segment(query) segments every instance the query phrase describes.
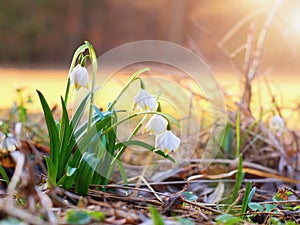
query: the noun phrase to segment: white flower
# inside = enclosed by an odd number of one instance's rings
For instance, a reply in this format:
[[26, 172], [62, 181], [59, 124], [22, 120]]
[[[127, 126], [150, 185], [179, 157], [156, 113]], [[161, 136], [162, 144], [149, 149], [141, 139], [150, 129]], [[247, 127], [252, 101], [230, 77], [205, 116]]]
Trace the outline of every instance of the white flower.
[[159, 115], [153, 115], [149, 121], [148, 121], [144, 130], [143, 133], [150, 132], [148, 133], [158, 135], [166, 131], [167, 126], [168, 122], [165, 118]]
[[88, 88], [89, 77], [88, 72], [86, 68], [81, 66], [79, 63], [73, 70], [70, 74], [70, 82], [74, 87], [77, 91], [78, 90], [82, 87]]
[[155, 142], [155, 147], [156, 149], [161, 150], [166, 154], [167, 154], [173, 151], [177, 152], [180, 144], [180, 139], [176, 136], [169, 130], [168, 130], [163, 133], [157, 136]]
[[270, 120], [269, 125], [269, 129], [273, 132], [274, 132], [278, 135], [280, 135], [282, 132], [284, 128], [284, 121], [282, 117], [276, 115]]
[[0, 150], [3, 151], [15, 151], [18, 145], [18, 143], [16, 139], [10, 134], [4, 135], [4, 134], [0, 136]]
[[157, 102], [155, 98], [151, 96], [148, 92], [143, 89], [141, 89], [139, 93], [135, 96], [133, 100], [134, 100], [133, 111], [138, 106], [141, 111], [155, 111], [156, 109]]

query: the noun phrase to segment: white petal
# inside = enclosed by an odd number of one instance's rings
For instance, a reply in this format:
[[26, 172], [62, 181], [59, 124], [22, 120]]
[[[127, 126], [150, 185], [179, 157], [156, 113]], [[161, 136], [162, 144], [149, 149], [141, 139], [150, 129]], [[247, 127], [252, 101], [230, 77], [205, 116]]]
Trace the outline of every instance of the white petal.
[[155, 142], [155, 147], [158, 149], [163, 151], [167, 154], [173, 151], [177, 151], [179, 147], [180, 143], [180, 139], [171, 132], [171, 131], [168, 130], [166, 131], [160, 135], [157, 136]]
[[15, 138], [14, 138], [11, 136], [7, 136], [4, 142], [5, 148], [6, 149], [9, 151], [15, 151], [16, 149], [17, 142], [16, 142]]
[[275, 115], [270, 121], [269, 123], [269, 127], [272, 132], [276, 132], [280, 134], [283, 131], [284, 127], [284, 122], [283, 118], [282, 118], [279, 116]]
[[134, 110], [136, 106], [142, 111], [155, 111], [157, 103], [155, 98], [151, 96], [148, 92], [143, 89], [134, 97], [133, 102], [134, 100]]
[[150, 132], [151, 135], [153, 133], [157, 135], [163, 133], [165, 130], [166, 132], [167, 124], [168, 124], [167, 120], [163, 117], [159, 115], [153, 115], [150, 120], [147, 122], [146, 127], [146, 132]]
[[78, 64], [73, 70], [70, 75], [70, 83], [74, 86], [76, 90], [78, 90], [82, 87], [86, 87], [86, 89], [88, 84], [89, 78], [89, 76], [86, 68]]

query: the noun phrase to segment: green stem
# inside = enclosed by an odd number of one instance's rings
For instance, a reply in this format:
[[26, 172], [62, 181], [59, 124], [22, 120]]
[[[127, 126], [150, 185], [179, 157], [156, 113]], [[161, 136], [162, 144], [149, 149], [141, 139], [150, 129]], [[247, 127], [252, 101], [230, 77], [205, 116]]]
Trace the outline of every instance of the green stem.
[[135, 72], [127, 83], [117, 96], [113, 102], [111, 104], [108, 109], [108, 111], [110, 111], [118, 101], [121, 97], [122, 95], [129, 87], [137, 78], [140, 74], [146, 71], [148, 71], [151, 69], [147, 68], [143, 68]]
[[236, 157], [239, 157], [240, 153], [241, 141], [240, 134], [241, 136], [240, 131], [240, 110], [238, 110], [236, 114]]
[[93, 107], [95, 99], [95, 89], [96, 77], [98, 66], [97, 61], [96, 54], [93, 47], [89, 42], [85, 41], [86, 46], [87, 45], [91, 62], [92, 66], [92, 83], [91, 92], [90, 105], [88, 121], [88, 125], [87, 130], [89, 130], [91, 126], [93, 114]]
[[[128, 138], [127, 141], [131, 140], [137, 133], [140, 129], [145, 121], [148, 115], [147, 113], [141, 120], [132, 132]], [[111, 164], [112, 166], [115, 162], [115, 161], [121, 157], [126, 148], [126, 146], [122, 146], [124, 147], [121, 147], [119, 151], [112, 161]]]

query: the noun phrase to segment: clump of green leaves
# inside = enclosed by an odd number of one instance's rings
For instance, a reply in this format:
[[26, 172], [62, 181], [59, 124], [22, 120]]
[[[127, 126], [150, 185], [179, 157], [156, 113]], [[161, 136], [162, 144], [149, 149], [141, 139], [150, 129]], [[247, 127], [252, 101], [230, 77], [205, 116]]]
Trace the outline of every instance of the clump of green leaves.
[[[115, 166], [118, 166], [120, 172], [124, 183], [127, 184], [127, 176], [123, 165], [120, 159], [126, 148], [131, 145], [142, 147], [174, 162], [176, 162], [171, 156], [167, 154], [169, 150], [176, 150], [174, 146], [167, 142], [165, 143], [166, 149], [158, 149], [151, 145], [134, 139], [135, 136], [141, 128], [146, 117], [150, 114], [156, 114], [162, 116], [168, 123], [166, 129], [170, 130], [170, 122], [180, 126], [176, 119], [169, 115], [162, 113], [161, 110], [155, 111], [149, 111], [148, 103], [152, 107], [156, 105], [156, 99], [150, 95], [145, 97], [144, 84], [139, 75], [144, 72], [150, 70], [146, 68], [141, 69], [134, 73], [128, 82], [113, 101], [112, 101], [104, 112], [99, 110], [94, 104], [94, 98], [96, 90], [95, 86], [95, 82], [97, 71], [97, 61], [95, 52], [90, 42], [86, 42], [78, 48], [74, 54], [70, 69], [66, 88], [65, 97], [61, 97], [61, 103], [62, 115], [60, 120], [56, 121], [45, 98], [41, 92], [37, 91], [41, 102], [48, 130], [50, 143], [50, 156], [45, 158], [47, 164], [49, 185], [61, 185], [68, 190], [75, 185], [75, 192], [82, 195], [86, 195], [90, 184], [101, 185], [106, 186]], [[136, 112], [121, 120], [117, 120], [119, 111], [115, 109], [115, 105], [126, 90], [135, 81], [140, 82], [143, 96], [138, 103], [140, 108], [146, 108], [140, 112]], [[90, 92], [81, 101], [71, 118], [69, 117], [68, 110], [69, 93], [72, 87], [78, 90], [82, 87], [87, 87], [88, 74], [85, 68], [88, 59], [92, 67], [92, 83]], [[117, 127], [121, 124], [131, 119], [142, 115], [144, 117], [130, 135], [127, 140], [122, 142], [118, 141], [116, 135]], [[82, 121], [84, 112], [87, 107], [89, 108], [88, 121]], [[168, 149], [169, 146], [174, 147], [174, 149]], [[101, 170], [101, 174], [97, 173]]]

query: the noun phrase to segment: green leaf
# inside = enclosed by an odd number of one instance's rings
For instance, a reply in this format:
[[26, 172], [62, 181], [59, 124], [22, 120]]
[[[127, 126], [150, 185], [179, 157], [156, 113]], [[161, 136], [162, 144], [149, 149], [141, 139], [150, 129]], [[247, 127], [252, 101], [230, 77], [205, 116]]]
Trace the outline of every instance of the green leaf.
[[75, 192], [80, 195], [85, 195], [88, 193], [88, 189], [92, 179], [94, 173], [100, 160], [97, 158], [93, 156], [95, 155], [87, 152], [86, 151], [83, 155], [79, 165], [78, 170], [76, 174], [75, 183]]
[[56, 185], [56, 181], [57, 169], [54, 165], [50, 158], [49, 157], [45, 157], [45, 160], [47, 168], [48, 174], [48, 178], [50, 182], [50, 184]]
[[66, 221], [71, 224], [78, 225], [82, 225], [87, 224], [91, 222], [91, 216], [86, 212], [82, 210], [74, 210], [72, 209], [68, 211], [66, 215]]
[[70, 123], [72, 126], [74, 130], [76, 129], [84, 113], [85, 109], [86, 106], [90, 97], [90, 92], [81, 102], [75, 111], [75, 112], [70, 122]]
[[[155, 147], [144, 142], [136, 140], [128, 140], [130, 141], [126, 141], [118, 143], [115, 147], [116, 149], [120, 149], [121, 147], [125, 147], [133, 145], [142, 147], [147, 149], [169, 160], [173, 162], [174, 163], [176, 163], [175, 159], [173, 159], [170, 155], [166, 155], [163, 151], [159, 150], [156, 150]], [[120, 158], [124, 151], [119, 151], [115, 157], [113, 161], [114, 161]]]
[[97, 106], [93, 105], [95, 111], [100, 118], [100, 119], [104, 119], [104, 115], [103, 114], [99, 109]]
[[78, 168], [71, 167], [68, 165], [67, 167], [66, 174], [68, 177], [73, 176], [77, 169]]
[[43, 110], [45, 118], [48, 131], [49, 135], [50, 143], [50, 159], [52, 162], [55, 169], [56, 167], [56, 170], [58, 166], [59, 152], [59, 136], [54, 119], [51, 112], [50, 108], [41, 92], [37, 90]]
[[76, 177], [76, 174], [78, 170], [77, 167], [75, 171], [73, 174], [68, 174], [71, 176], [67, 176], [66, 173], [59, 181], [59, 183], [62, 183], [63, 188], [67, 190], [70, 190], [68, 189], [72, 188], [73, 185]]
[[[127, 186], [128, 186], [128, 180], [126, 172], [124, 166], [122, 162], [118, 160], [117, 163], [119, 169], [123, 182], [124, 185]], [[112, 166], [114, 166], [113, 164]]]
[[[241, 214], [246, 213], [248, 205], [248, 203], [252, 200], [248, 199], [250, 198], [250, 194], [252, 183], [253, 182], [249, 182], [248, 184], [247, 182], [246, 189], [244, 194], [244, 198], [242, 204], [242, 208], [240, 212]], [[246, 216], [242, 216], [243, 219]]]
[[163, 219], [161, 215], [156, 209], [151, 206], [149, 206], [149, 212], [150, 212], [153, 223], [153, 224], [158, 225], [163, 225], [165, 224]]
[[248, 203], [251, 202], [256, 190], [256, 187], [254, 187], [250, 190], [252, 191], [249, 193]]
[[7, 174], [4, 168], [0, 165], [0, 176], [1, 174], [4, 180], [7, 184], [9, 183], [9, 179]]
[[233, 133], [232, 125], [231, 123], [227, 123], [224, 129], [221, 134], [222, 134], [223, 140], [221, 145], [224, 150], [225, 153], [230, 154], [232, 150], [232, 146], [234, 138]]
[[78, 149], [82, 151], [87, 148], [88, 144], [89, 144], [91, 139], [102, 129], [109, 123], [111, 119], [110, 117], [107, 117], [102, 120], [99, 120], [98, 122], [91, 126], [91, 128], [87, 131], [79, 142], [78, 145]]
[[263, 212], [264, 210], [263, 206], [262, 206], [259, 204], [254, 202], [250, 202], [248, 205], [249, 207], [252, 211], [256, 211]]
[[181, 194], [183, 198], [189, 201], [196, 201], [198, 198], [199, 197], [192, 192], [182, 192]]
[[61, 102], [63, 114], [62, 115], [62, 121], [60, 140], [60, 147], [59, 151], [60, 155], [59, 154], [58, 169], [57, 178], [60, 179], [63, 174], [65, 169], [67, 165], [67, 163], [71, 154], [72, 149], [68, 149], [67, 147], [70, 140], [70, 137], [73, 132], [73, 130], [71, 126], [69, 124], [69, 118], [68, 113], [63, 99], [61, 96]]
[[267, 213], [272, 212], [270, 211], [277, 208], [277, 206], [273, 204], [272, 204], [265, 204], [265, 208]]
[[237, 110], [236, 117], [236, 157], [239, 157], [240, 154], [241, 140], [240, 134], [241, 136], [240, 129], [240, 110]]
[[238, 217], [235, 217], [229, 214], [223, 214], [218, 216], [214, 219], [216, 220], [217, 224], [221, 224], [232, 225], [239, 224], [240, 220]]
[[238, 170], [236, 174], [236, 179], [232, 195], [231, 199], [231, 203], [233, 203], [236, 199], [238, 195], [239, 190], [241, 186], [243, 178], [243, 159], [241, 153], [239, 157]]

